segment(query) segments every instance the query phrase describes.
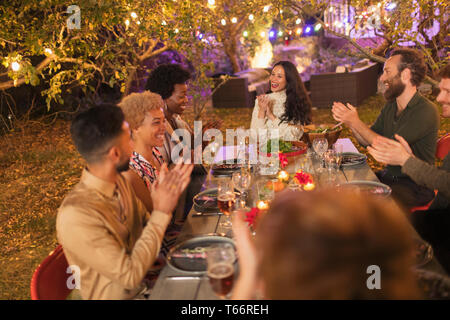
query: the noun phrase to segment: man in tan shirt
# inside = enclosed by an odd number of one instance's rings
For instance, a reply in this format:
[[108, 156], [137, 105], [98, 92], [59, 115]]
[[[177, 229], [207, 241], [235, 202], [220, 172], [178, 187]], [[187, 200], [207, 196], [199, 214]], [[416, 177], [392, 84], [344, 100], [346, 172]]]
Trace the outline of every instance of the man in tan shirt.
[[80, 271], [80, 291], [83, 299], [129, 299], [134, 298], [146, 289], [142, 281], [157, 257], [165, 231], [178, 198], [189, 182], [192, 165], [177, 165], [172, 171], [163, 170], [151, 193], [154, 211], [149, 214], [140, 200], [136, 197], [132, 187], [119, 172], [127, 170], [132, 149], [130, 137], [130, 131], [120, 108], [113, 105], [105, 105], [92, 108], [78, 115], [72, 123], [71, 133], [75, 146], [87, 163], [80, 181], [64, 200], [59, 210], [56, 223], [57, 235], [58, 240], [62, 245], [69, 264], [77, 266]]

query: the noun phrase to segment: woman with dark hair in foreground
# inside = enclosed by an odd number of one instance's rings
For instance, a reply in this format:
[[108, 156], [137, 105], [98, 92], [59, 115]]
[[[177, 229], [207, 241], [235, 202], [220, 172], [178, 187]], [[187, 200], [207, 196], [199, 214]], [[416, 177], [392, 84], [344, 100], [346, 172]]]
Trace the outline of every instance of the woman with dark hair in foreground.
[[240, 266], [240, 275], [233, 292], [233, 299], [255, 299], [255, 292], [266, 299], [414, 299], [419, 297], [416, 281], [412, 269], [414, 259], [411, 229], [401, 211], [391, 202], [387, 202], [347, 191], [338, 191], [331, 189], [312, 192], [298, 192], [288, 191], [280, 194], [273, 202], [269, 211], [262, 219], [256, 231], [256, 240], [252, 239], [242, 213], [237, 214], [233, 223], [233, 230], [236, 240]]

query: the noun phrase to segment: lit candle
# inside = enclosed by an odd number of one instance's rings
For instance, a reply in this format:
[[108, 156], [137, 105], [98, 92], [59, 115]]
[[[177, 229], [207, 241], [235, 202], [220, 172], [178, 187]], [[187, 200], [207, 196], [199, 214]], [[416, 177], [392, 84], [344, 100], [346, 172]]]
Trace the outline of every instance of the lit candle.
[[268, 202], [266, 201], [261, 200], [257, 202], [257, 205], [258, 209], [263, 210], [267, 210], [269, 207]]
[[280, 171], [277, 176], [278, 180], [282, 182], [288, 181], [289, 179], [289, 174], [285, 171]]
[[308, 184], [304, 185], [303, 189], [306, 191], [310, 191], [314, 189], [315, 188], [315, 184], [313, 183], [306, 183]]

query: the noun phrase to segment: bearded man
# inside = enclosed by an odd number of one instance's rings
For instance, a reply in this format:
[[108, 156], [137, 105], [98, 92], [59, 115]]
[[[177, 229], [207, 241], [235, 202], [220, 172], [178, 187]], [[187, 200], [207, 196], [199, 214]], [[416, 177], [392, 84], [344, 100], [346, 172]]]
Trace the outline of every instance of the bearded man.
[[[439, 112], [437, 107], [430, 101], [421, 95], [417, 90], [426, 73], [426, 67], [423, 56], [418, 50], [405, 48], [400, 48], [393, 51], [390, 57], [386, 62], [380, 79], [386, 87], [384, 94], [387, 102], [374, 124], [370, 127], [360, 120], [356, 108], [349, 104], [345, 105], [339, 102], [334, 103], [332, 109], [333, 116], [336, 121], [341, 121], [349, 127], [359, 142], [365, 146], [372, 145], [376, 138], [382, 136], [393, 140], [396, 134], [403, 137], [410, 146], [414, 155], [427, 163], [434, 164], [437, 136], [439, 125]], [[387, 165], [385, 169], [376, 173], [379, 180], [392, 188], [392, 195], [399, 203], [408, 208], [424, 205], [433, 199], [434, 191], [423, 186], [418, 185], [408, 176], [401, 171], [401, 167], [397, 165]]]

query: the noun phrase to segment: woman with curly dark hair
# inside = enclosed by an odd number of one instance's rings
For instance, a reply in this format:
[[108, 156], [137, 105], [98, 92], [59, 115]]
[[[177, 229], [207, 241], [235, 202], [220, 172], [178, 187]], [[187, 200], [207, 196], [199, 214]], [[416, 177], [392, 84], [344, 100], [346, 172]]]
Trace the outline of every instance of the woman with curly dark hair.
[[270, 130], [277, 129], [279, 130], [280, 139], [289, 141], [298, 140], [301, 136], [302, 132], [297, 129], [303, 125], [311, 123], [311, 111], [312, 105], [302, 81], [295, 66], [290, 61], [279, 61], [274, 66], [270, 78], [270, 87], [271, 93], [258, 96], [255, 105], [252, 117], [251, 125], [251, 129], [266, 129]]

